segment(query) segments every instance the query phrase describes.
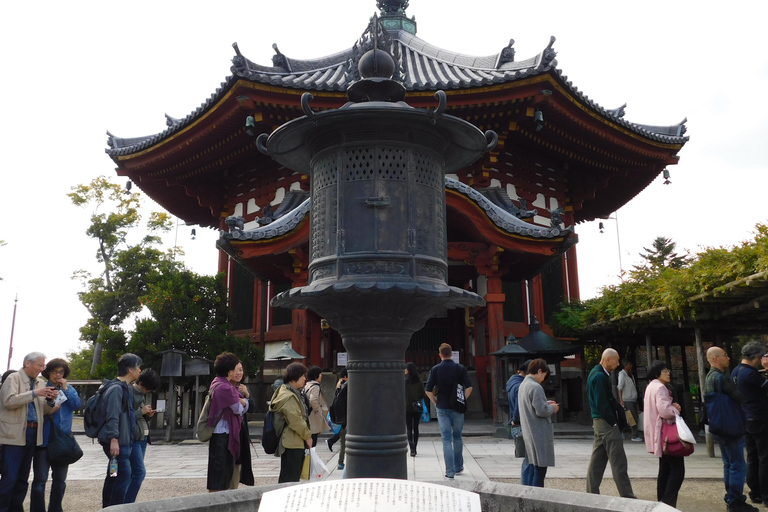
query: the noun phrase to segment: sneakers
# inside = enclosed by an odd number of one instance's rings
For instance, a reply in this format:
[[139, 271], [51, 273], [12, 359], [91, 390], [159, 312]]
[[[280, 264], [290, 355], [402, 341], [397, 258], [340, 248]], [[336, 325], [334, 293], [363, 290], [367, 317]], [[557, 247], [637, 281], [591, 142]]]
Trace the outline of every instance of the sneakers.
[[461, 469], [455, 471], [455, 475], [456, 473], [457, 475], [463, 472], [464, 470], [463, 466], [462, 468], [459, 468]]
[[454, 479], [454, 477], [453, 476], [449, 476], [446, 474], [443, 476], [447, 479]]
[[346, 464], [340, 463], [339, 463], [337, 467], [337, 469], [342, 470], [344, 469], [345, 465]]
[[327, 438], [326, 442], [327, 446], [329, 450], [329, 451], [333, 452], [332, 445], [329, 438], [328, 440]]
[[631, 441], [636, 442], [643, 442], [643, 439], [639, 437], [634, 437], [636, 438], [632, 438]]

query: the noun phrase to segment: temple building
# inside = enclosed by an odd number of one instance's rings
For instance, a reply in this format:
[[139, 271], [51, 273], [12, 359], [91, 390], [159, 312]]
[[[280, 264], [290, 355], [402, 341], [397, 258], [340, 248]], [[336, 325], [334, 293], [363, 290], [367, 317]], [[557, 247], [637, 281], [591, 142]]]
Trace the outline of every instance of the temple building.
[[[448, 284], [476, 292], [486, 300], [484, 307], [449, 311], [430, 320], [412, 339], [406, 357], [424, 371], [436, 363], [440, 343], [449, 342], [477, 381], [480, 413], [500, 419], [506, 402], [501, 364], [488, 354], [501, 349], [510, 333], [519, 338], [528, 335], [534, 316], [544, 333], [553, 334], [547, 322], [560, 301], [579, 298], [575, 224], [608, 216], [630, 200], [679, 159], [677, 155], [687, 140], [685, 121], [673, 126], [649, 126], [629, 122], [624, 116], [625, 107], [606, 109], [587, 97], [557, 68], [555, 37], [536, 55], [518, 59], [513, 41], [489, 56], [471, 56], [436, 47], [418, 37], [415, 19], [406, 16], [407, 0], [378, 0], [379, 23], [361, 24], [362, 35], [347, 49], [312, 60], [297, 60], [281, 53], [276, 44], [271, 65], [253, 63], [234, 46], [232, 73], [203, 104], [181, 120], [167, 117], [167, 130], [145, 137], [123, 138], [109, 134], [107, 153], [117, 165], [117, 174], [128, 178], [166, 210], [186, 222], [222, 230], [218, 246], [219, 270], [225, 273], [235, 318], [234, 334], [246, 336], [265, 349], [267, 359], [288, 341], [295, 351], [306, 356], [305, 363], [335, 370], [345, 349], [338, 334], [313, 312], [270, 307], [270, 299], [284, 290], [305, 285], [314, 278], [306, 272], [313, 242], [309, 210], [310, 176], [285, 169], [259, 151], [256, 137], [302, 115], [301, 95], [310, 91], [314, 110], [336, 109], [347, 103], [346, 88], [359, 79], [357, 60], [375, 44], [393, 57], [396, 64], [394, 79], [406, 85], [408, 105], [434, 110], [436, 90], [447, 93], [447, 113], [498, 134], [498, 145], [473, 165], [445, 177]], [[357, 154], [359, 172], [347, 179], [373, 179], [371, 168], [393, 173], [403, 172], [394, 154]], [[566, 410], [581, 408], [581, 374], [559, 383]], [[277, 366], [267, 362], [262, 376], [273, 379]]]

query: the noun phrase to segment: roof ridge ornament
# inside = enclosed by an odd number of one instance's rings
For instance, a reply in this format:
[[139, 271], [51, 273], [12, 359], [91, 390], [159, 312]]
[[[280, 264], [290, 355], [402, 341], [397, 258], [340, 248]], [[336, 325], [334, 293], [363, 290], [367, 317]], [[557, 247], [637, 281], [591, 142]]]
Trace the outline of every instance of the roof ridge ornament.
[[285, 55], [281, 53], [276, 43], [272, 43], [272, 47], [276, 53], [276, 55], [272, 56], [272, 62], [274, 67], [279, 67], [285, 69], [289, 72], [292, 72], [292, 69], [289, 60]]
[[556, 40], [555, 36], [551, 36], [549, 43], [542, 53], [542, 67], [547, 66], [554, 62], [553, 66], [556, 65], [556, 61], [554, 60], [557, 54], [557, 52], [553, 49], [553, 45]]
[[507, 63], [514, 62], [516, 50], [513, 47], [515, 40], [510, 38], [509, 44], [501, 50], [499, 54], [495, 69], [499, 69], [503, 65]]

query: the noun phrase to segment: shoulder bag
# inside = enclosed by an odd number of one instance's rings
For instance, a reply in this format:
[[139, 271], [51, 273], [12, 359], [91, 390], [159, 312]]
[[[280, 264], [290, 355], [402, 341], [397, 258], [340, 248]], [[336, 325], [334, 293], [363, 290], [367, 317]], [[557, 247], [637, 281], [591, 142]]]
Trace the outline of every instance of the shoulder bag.
[[456, 380], [453, 387], [451, 399], [451, 404], [452, 408], [455, 412], [464, 413], [466, 412], [467, 408], [464, 385], [460, 381], [463, 375], [464, 367], [458, 364], [457, 365], [457, 371]]
[[718, 437], [730, 439], [737, 439], [743, 436], [746, 430], [746, 418], [742, 407], [727, 395], [722, 392], [721, 387], [723, 375], [716, 380], [716, 390], [711, 393], [707, 393], [704, 398], [707, 420], [710, 432]]
[[51, 427], [47, 448], [46, 449], [49, 462], [57, 464], [72, 464], [78, 461], [83, 455], [83, 451], [73, 436], [65, 432], [53, 422], [52, 418], [48, 417], [48, 421], [50, 421]]
[[694, 452], [694, 448], [693, 444], [682, 440], [679, 437], [677, 423], [670, 423], [665, 420], [662, 420], [661, 434], [662, 444], [662, 452], [666, 455], [677, 457], [688, 456]]

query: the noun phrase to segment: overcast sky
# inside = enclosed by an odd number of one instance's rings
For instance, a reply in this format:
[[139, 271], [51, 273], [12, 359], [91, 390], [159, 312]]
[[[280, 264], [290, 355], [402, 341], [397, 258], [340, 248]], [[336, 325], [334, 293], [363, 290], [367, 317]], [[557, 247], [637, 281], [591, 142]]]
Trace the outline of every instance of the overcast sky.
[[[90, 211], [73, 207], [66, 196], [71, 187], [100, 175], [115, 176], [113, 162], [105, 155], [106, 129], [123, 138], [153, 134], [165, 129], [164, 113], [182, 118], [201, 104], [229, 74], [235, 40], [248, 59], [270, 66], [273, 42], [290, 58], [316, 58], [352, 47], [375, 11], [375, 0], [263, 2], [113, 1], [43, 2], [5, 2], [0, 11], [1, 96], [3, 100], [1, 132], [0, 239], [8, 242], [0, 251], [0, 369], [6, 367], [15, 295], [19, 296], [11, 367], [19, 368], [24, 354], [37, 349], [54, 358], [80, 346], [78, 329], [88, 317], [76, 295], [81, 285], [70, 277], [78, 269], [97, 271], [95, 242], [85, 236]], [[555, 35], [558, 66], [578, 88], [606, 109], [627, 103], [625, 120], [644, 124], [671, 125], [687, 117], [690, 141], [682, 151], [680, 165], [670, 167], [672, 185], [664, 186], [661, 177], [617, 213], [623, 269], [638, 262], [637, 254], [657, 236], [667, 236], [694, 253], [707, 246], [731, 245], [752, 237], [754, 223], [768, 221], [765, 199], [768, 152], [768, 58], [763, 37], [764, 17], [753, 10], [760, 2], [734, 1], [718, 4], [689, 1], [552, 1], [545, 2], [412, 0], [407, 12], [417, 20], [419, 37], [436, 46], [471, 55], [496, 54], [514, 38], [518, 61], [539, 53]], [[619, 253], [615, 220], [608, 220], [602, 235], [594, 222], [577, 225], [582, 299], [594, 296], [601, 286], [619, 282]], [[190, 228], [182, 225], [177, 236], [188, 265], [200, 273], [216, 272], [215, 231], [197, 228], [197, 240], [189, 239]]]

